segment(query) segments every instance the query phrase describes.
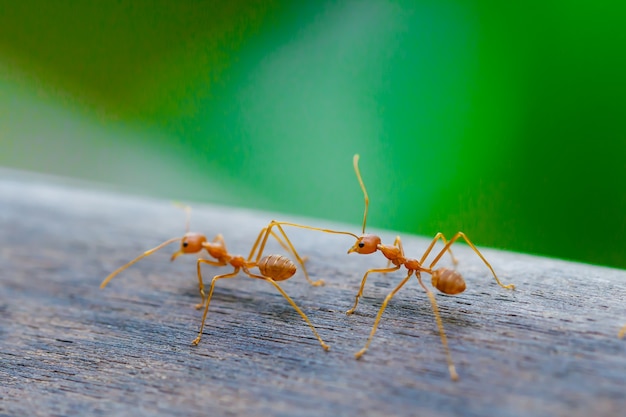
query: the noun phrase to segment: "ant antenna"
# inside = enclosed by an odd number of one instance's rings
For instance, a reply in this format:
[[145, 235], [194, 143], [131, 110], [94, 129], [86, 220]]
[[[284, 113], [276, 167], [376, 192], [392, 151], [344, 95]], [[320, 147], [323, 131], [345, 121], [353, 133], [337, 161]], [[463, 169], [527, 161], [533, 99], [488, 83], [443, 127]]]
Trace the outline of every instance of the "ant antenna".
[[190, 229], [190, 223], [191, 211], [191, 207], [185, 205], [183, 208], [186, 214], [185, 229], [185, 233], [188, 233]]
[[185, 204], [181, 203], [177, 201], [174, 201], [173, 204], [174, 205], [179, 208], [185, 211], [186, 215], [185, 228], [185, 233], [188, 233], [190, 230], [191, 207]]
[[359, 158], [359, 154], [355, 154], [353, 158], [353, 164], [356, 175], [363, 192], [365, 201], [364, 217], [363, 220], [362, 234], [365, 234], [366, 223], [368, 211], [369, 199], [364, 183], [362, 179], [358, 165]]
[[141, 255], [126, 264], [114, 271], [106, 277], [100, 286], [101, 289], [105, 288], [109, 281], [118, 274], [145, 257], [149, 256], [164, 247], [174, 242], [183, 240], [182, 236], [177, 238], [173, 238], [168, 240], [153, 248], [145, 252]]
[[[176, 238], [172, 238], [145, 252], [141, 255], [109, 274], [103, 281], [100, 286], [101, 289], [105, 288], [108, 283], [113, 278], [120, 273], [140, 260], [154, 253], [164, 247], [172, 243], [177, 241], [181, 241], [184, 237], [178, 237]], [[184, 210], [186, 214], [185, 231], [186, 234], [189, 233], [190, 224], [191, 208], [190, 206], [174, 201], [173, 205]], [[175, 258], [173, 256], [172, 260]]]

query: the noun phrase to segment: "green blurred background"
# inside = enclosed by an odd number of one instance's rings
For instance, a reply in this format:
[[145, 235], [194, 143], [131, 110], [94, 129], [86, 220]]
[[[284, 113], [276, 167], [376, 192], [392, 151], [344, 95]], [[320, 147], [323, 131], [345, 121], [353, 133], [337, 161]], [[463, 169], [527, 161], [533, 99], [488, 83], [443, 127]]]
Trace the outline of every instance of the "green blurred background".
[[521, 2], [455, 1], [77, 1], [0, 0], [0, 165], [116, 184], [126, 190], [172, 199], [220, 203], [316, 217], [352, 223], [359, 232], [364, 202], [350, 163], [353, 153], [361, 153], [361, 168], [371, 199], [369, 226], [431, 236], [440, 231], [450, 235], [462, 229], [476, 244], [626, 268], [626, 2], [527, 1]]

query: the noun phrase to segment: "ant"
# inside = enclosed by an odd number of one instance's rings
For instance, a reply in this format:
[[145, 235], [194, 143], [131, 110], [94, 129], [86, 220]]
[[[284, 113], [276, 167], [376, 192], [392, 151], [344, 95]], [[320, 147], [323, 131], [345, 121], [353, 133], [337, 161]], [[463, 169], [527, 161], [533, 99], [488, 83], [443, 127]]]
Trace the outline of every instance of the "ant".
[[[349, 233], [283, 222], [271, 222], [266, 229], [268, 234], [275, 225], [284, 234], [280, 225], [287, 225], [329, 233], [350, 235], [356, 239], [354, 245], [348, 250], [348, 254], [355, 252], [361, 254], [371, 254], [379, 251], [387, 258], [388, 263], [386, 268], [367, 270], [363, 278], [353, 306], [345, 314], [353, 314], [363, 293], [366, 280], [370, 273], [379, 273], [384, 274], [399, 270], [404, 266], [407, 270], [407, 275], [385, 298], [376, 317], [373, 327], [364, 348], [355, 354], [356, 359], [360, 358], [367, 350], [377, 329], [381, 317], [388, 303], [414, 274], [430, 300], [446, 355], [451, 379], [457, 380], [458, 376], [452, 361], [448, 346], [447, 340], [434, 295], [424, 284], [421, 278], [422, 271], [432, 276], [432, 285], [443, 293], [451, 295], [459, 294], [465, 290], [466, 284], [461, 274], [456, 271], [444, 267], [433, 269], [445, 253], [449, 252], [455, 265], [457, 261], [450, 248], [457, 240], [463, 239], [487, 266], [500, 286], [507, 289], [515, 289], [513, 284], [504, 285], [500, 281], [492, 267], [464, 233], [458, 231], [449, 241], [442, 232], [437, 233], [420, 259], [409, 258], [405, 257], [401, 240], [398, 235], [392, 245], [383, 245], [379, 236], [365, 233], [369, 202], [369, 198], [358, 167], [359, 154], [353, 156], [353, 164], [356, 175], [364, 195], [365, 206], [361, 236]], [[443, 241], [444, 247], [435, 257], [428, 267], [424, 266], [425, 261], [439, 240]]]
[[[197, 271], [200, 295], [203, 301], [196, 305], [196, 309], [205, 308], [199, 333], [191, 344], [197, 345], [200, 341], [215, 283], [220, 279], [235, 277], [241, 270], [252, 278], [264, 280], [273, 285], [302, 317], [312, 330], [324, 350], [328, 350], [329, 346], [323, 341], [306, 315], [276, 282], [290, 279], [297, 271], [296, 265], [289, 259], [281, 255], [271, 255], [261, 258], [267, 237], [271, 235], [277, 240], [282, 247], [293, 254], [305, 271], [305, 276], [312, 286], [323, 285], [323, 281], [311, 281], [304, 267], [304, 259], [300, 257], [285, 233], [281, 230], [284, 241], [272, 230], [262, 229], [247, 259], [242, 256], [230, 254], [226, 248], [224, 240], [221, 234], [217, 235], [212, 242], [208, 242], [206, 236], [199, 233], [189, 232], [189, 221], [190, 207], [184, 207], [187, 213], [186, 232], [184, 236], [170, 239], [151, 249], [116, 270], [106, 277], [99, 287], [104, 288], [111, 279], [138, 261], [150, 255], [173, 242], [180, 241], [181, 245], [179, 250], [172, 254], [171, 259], [172, 261], [182, 254], [191, 254], [200, 252], [204, 249], [217, 261], [201, 258], [197, 259]], [[212, 279], [208, 296], [205, 295], [201, 271], [202, 263], [218, 267], [230, 265], [234, 268], [233, 272], [216, 276]], [[266, 236], [263, 246], [256, 250], [260, 239], [262, 235]], [[253, 274], [250, 269], [256, 266], [262, 275]], [[252, 260], [256, 252], [256, 259]]]
[[[172, 262], [179, 256], [183, 254], [195, 254], [201, 252], [204, 248], [210, 256], [218, 260], [213, 266], [224, 266], [228, 265], [228, 261], [225, 256], [228, 255], [223, 236], [220, 234], [216, 235], [212, 242], [208, 242], [208, 240], [204, 234], [189, 231], [191, 207], [175, 204], [186, 211], [186, 221], [185, 234], [181, 237], [172, 238], [147, 251], [114, 271], [105, 278], [100, 285], [101, 289], [105, 288], [108, 283], [117, 275], [140, 260], [151, 255], [169, 244], [176, 242], [180, 242], [180, 246], [179, 250], [173, 253], [170, 259]], [[302, 267], [305, 277], [310, 284], [314, 286], [324, 285], [324, 280], [312, 281], [303, 265], [307, 258], [301, 258], [287, 237], [281, 229], [281, 231], [286, 243], [276, 234], [270, 230], [267, 234], [274, 237], [282, 247], [293, 255]], [[203, 301], [194, 307], [198, 309], [203, 307], [205, 300], [202, 283], [199, 281], [200, 293]], [[252, 259], [256, 245], [249, 254], [248, 261]], [[263, 248], [260, 249], [258, 259], [262, 255]], [[266, 229], [264, 228], [260, 235], [264, 233]]]
[[[379, 236], [369, 234], [365, 234], [365, 230], [369, 200], [365, 186], [358, 167], [359, 154], [353, 156], [353, 163], [356, 175], [365, 197], [365, 209], [363, 223], [363, 233], [348, 251], [348, 253], [370, 254], [379, 251], [388, 259], [388, 267], [381, 269], [371, 269], [366, 272], [363, 278], [353, 306], [346, 314], [352, 314], [356, 308], [369, 273], [386, 273], [396, 271], [403, 266], [407, 269], [407, 275], [385, 298], [379, 310], [369, 337], [364, 347], [354, 355], [358, 359], [365, 353], [369, 346], [377, 329], [381, 317], [388, 303], [414, 274], [420, 285], [429, 297], [436, 320], [442, 343], [446, 352], [449, 371], [452, 380], [458, 380], [458, 375], [452, 362], [442, 322], [434, 295], [424, 284], [421, 278], [422, 271], [432, 276], [431, 284], [441, 292], [451, 295], [459, 294], [465, 290], [466, 286], [464, 279], [459, 272], [444, 267], [433, 269], [445, 253], [449, 251], [455, 264], [456, 260], [449, 249], [458, 239], [462, 238], [487, 266], [500, 286], [507, 289], [515, 289], [513, 284], [504, 285], [500, 281], [492, 267], [465, 234], [459, 231], [448, 241], [441, 232], [437, 233], [422, 256], [420, 260], [405, 257], [401, 239], [397, 236], [393, 245], [383, 245]], [[445, 245], [426, 268], [424, 263], [436, 243], [441, 239]]]
[[618, 338], [624, 338], [624, 337], [626, 334], [626, 325], [624, 325], [620, 330], [618, 333]]

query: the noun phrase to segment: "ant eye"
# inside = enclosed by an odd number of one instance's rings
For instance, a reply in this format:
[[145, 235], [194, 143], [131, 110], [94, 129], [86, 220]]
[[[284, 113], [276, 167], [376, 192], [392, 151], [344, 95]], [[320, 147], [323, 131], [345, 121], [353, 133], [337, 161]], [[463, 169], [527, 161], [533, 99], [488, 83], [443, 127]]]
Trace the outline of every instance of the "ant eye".
[[182, 246], [185, 247], [189, 246], [188, 245], [188, 243], [189, 242], [186, 241], [182, 242]]
[[361, 242], [357, 245], [361, 248], [362, 248], [366, 245], [362, 242]]

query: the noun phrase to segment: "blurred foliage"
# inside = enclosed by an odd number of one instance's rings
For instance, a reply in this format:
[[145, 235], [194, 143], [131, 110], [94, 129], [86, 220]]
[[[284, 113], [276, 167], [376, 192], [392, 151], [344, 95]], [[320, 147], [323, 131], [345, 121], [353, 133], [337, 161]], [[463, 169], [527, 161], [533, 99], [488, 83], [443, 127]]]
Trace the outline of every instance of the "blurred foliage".
[[358, 232], [364, 203], [350, 163], [353, 153], [361, 153], [361, 168], [371, 199], [369, 226], [431, 236], [439, 230], [449, 235], [461, 229], [477, 244], [626, 268], [626, 64], [626, 2], [512, 2], [500, 4], [484, 1], [176, 1], [0, 1], [0, 161], [2, 165], [120, 184], [130, 190], [171, 198], [245, 206], [349, 222]]

